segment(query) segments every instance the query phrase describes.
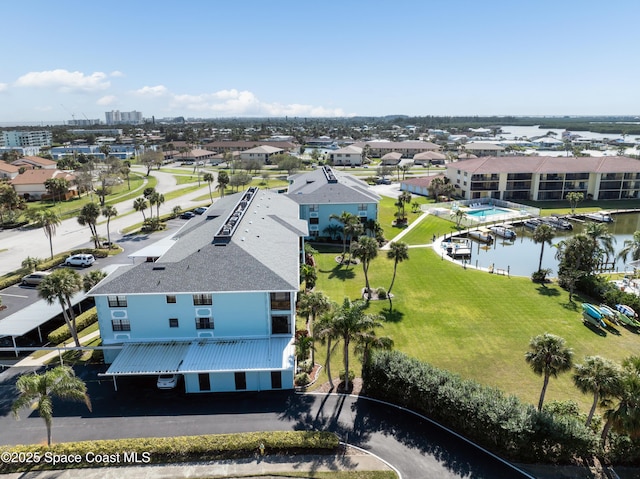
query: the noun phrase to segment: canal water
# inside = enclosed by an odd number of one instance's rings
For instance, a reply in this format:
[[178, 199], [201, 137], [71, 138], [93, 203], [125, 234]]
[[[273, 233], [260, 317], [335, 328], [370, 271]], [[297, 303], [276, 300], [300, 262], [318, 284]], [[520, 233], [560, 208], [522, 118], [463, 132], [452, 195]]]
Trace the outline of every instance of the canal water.
[[[483, 268], [489, 268], [492, 264], [495, 269], [507, 270], [511, 275], [522, 276], [530, 276], [538, 267], [541, 245], [533, 242], [532, 231], [522, 226], [512, 228], [518, 233], [515, 241], [510, 241], [497, 237], [492, 245], [487, 245], [472, 241], [472, 258], [466, 261], [472, 266]], [[631, 239], [634, 232], [640, 229], [640, 213], [614, 215], [615, 221], [607, 225], [615, 239], [614, 247], [617, 254], [624, 246], [624, 241]], [[556, 276], [559, 262], [555, 259], [556, 247], [545, 245], [542, 267], [552, 269], [551, 276]], [[582, 226], [575, 222], [573, 231], [556, 230], [552, 244], [557, 244], [558, 242], [582, 231]], [[633, 267], [624, 264], [621, 260], [616, 260], [615, 270], [619, 271], [632, 271]], [[626, 262], [632, 261], [630, 255]]]

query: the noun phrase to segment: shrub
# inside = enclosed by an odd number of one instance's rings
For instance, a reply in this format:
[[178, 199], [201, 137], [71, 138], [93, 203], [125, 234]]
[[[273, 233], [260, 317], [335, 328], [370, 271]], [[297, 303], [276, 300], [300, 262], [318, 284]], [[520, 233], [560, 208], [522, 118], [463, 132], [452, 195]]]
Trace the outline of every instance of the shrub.
[[376, 294], [379, 300], [380, 299], [387, 299], [387, 292], [385, 288], [383, 287], [378, 287], [376, 290]]
[[294, 381], [296, 386], [305, 386], [309, 384], [310, 382], [310, 378], [309, 374], [305, 372], [301, 372], [301, 373], [295, 375]]
[[[79, 332], [97, 321], [97, 311], [95, 306], [76, 317], [76, 325]], [[71, 333], [65, 323], [64, 325], [56, 329], [50, 333], [47, 338], [50, 343], [58, 345], [71, 337]]]
[[[341, 382], [346, 382], [345, 370], [340, 370], [339, 377]], [[355, 373], [354, 371], [350, 369], [348, 379], [349, 377], [349, 382], [352, 383], [355, 378]]]
[[313, 369], [313, 364], [311, 360], [312, 359], [308, 359], [298, 363], [300, 370], [307, 373], [311, 373]]
[[546, 279], [547, 275], [551, 273], [551, 271], [552, 270], [543, 268], [539, 270], [532, 273], [531, 278], [533, 282], [538, 283], [542, 283], [546, 282]]
[[[119, 452], [121, 458], [124, 450], [128, 454], [137, 453], [140, 460], [148, 458], [150, 463], [170, 463], [194, 461], [205, 461], [251, 457], [258, 451], [260, 444], [264, 444], [266, 454], [293, 454], [310, 452], [335, 452], [339, 446], [339, 439], [334, 433], [310, 431], [276, 431], [233, 434], [170, 437], [164, 438], [145, 438], [87, 441], [71, 443], [58, 443], [51, 446], [39, 445], [6, 446], [0, 447], [0, 453], [37, 454], [43, 457], [45, 453], [60, 455], [78, 455], [86, 459], [88, 453], [93, 453], [92, 457], [114, 455]], [[55, 466], [41, 461], [20, 464], [0, 463], [0, 473], [19, 472], [30, 470], [63, 469], [65, 465], [59, 464]], [[82, 462], [69, 467], [93, 467], [110, 464]]]
[[396, 351], [382, 351], [375, 354], [363, 370], [364, 386], [370, 396], [394, 403], [425, 415], [469, 438], [495, 453], [520, 462], [566, 463], [579, 456], [591, 456], [597, 451], [597, 438], [577, 418], [565, 416], [556, 417], [547, 411], [537, 412], [533, 405], [522, 403], [516, 396], [507, 396], [497, 388], [488, 387], [437, 368]]

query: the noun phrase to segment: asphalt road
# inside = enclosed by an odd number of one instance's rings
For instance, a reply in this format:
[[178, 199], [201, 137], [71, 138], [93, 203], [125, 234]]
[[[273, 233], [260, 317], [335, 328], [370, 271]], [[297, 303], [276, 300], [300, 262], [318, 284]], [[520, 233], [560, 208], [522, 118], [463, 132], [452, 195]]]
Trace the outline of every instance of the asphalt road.
[[[477, 479], [528, 477], [448, 432], [410, 413], [363, 398], [333, 395], [296, 394], [288, 391], [274, 392], [219, 394], [187, 394], [177, 391], [157, 391], [154, 378], [120, 378], [116, 392], [111, 380], [97, 377], [97, 373], [105, 368], [101, 367], [79, 369], [77, 374], [87, 382], [93, 405], [93, 412], [89, 412], [83, 404], [55, 402], [53, 436], [56, 442], [100, 439], [228, 433], [267, 430], [327, 430], [335, 432], [346, 442], [359, 446], [379, 456], [398, 468], [404, 478], [473, 478]], [[0, 374], [0, 444], [41, 443], [46, 437], [45, 425], [37, 414], [24, 410], [19, 422], [10, 414], [10, 406], [15, 397], [13, 386], [18, 371], [13, 368]]]

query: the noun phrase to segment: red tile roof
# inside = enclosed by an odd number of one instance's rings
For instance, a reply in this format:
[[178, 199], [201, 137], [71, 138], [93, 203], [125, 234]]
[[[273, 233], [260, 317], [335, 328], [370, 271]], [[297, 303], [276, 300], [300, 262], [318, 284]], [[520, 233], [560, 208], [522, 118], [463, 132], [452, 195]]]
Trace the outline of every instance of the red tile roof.
[[61, 178], [65, 179], [69, 182], [73, 181], [76, 177], [74, 175], [63, 171], [52, 169], [30, 169], [32, 170], [27, 170], [9, 182], [13, 185], [20, 185], [43, 184], [47, 179], [54, 178]]

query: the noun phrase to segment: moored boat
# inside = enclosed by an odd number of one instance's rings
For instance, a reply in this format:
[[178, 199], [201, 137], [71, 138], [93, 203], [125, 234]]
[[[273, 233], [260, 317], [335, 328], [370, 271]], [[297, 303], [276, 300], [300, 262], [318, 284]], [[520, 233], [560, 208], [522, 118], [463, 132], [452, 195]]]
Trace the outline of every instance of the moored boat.
[[470, 257], [472, 253], [470, 240], [465, 238], [453, 238], [450, 240], [442, 243], [442, 247], [446, 249], [447, 255], [453, 258], [463, 258]]
[[590, 220], [600, 222], [609, 223], [613, 222], [613, 219], [609, 213], [605, 211], [599, 211], [601, 212], [592, 213], [588, 213], [584, 215], [584, 217]]
[[504, 238], [510, 240], [515, 240], [517, 235], [512, 229], [505, 225], [496, 225], [489, 227], [489, 230], [496, 235]]
[[539, 219], [535, 218], [529, 218], [523, 222], [523, 224], [526, 228], [534, 230], [542, 223]]
[[473, 230], [468, 232], [468, 236], [473, 239], [480, 242], [489, 244], [493, 243], [494, 239], [492, 235], [486, 232], [479, 230]]

